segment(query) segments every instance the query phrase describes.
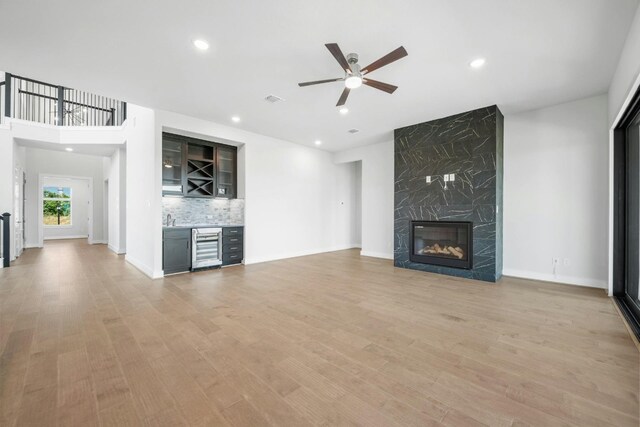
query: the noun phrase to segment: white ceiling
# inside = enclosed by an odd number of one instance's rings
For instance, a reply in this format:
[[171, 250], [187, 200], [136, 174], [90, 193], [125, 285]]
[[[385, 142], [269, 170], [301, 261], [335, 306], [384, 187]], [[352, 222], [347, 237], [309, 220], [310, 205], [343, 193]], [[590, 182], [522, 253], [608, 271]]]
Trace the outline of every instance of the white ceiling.
[[[443, 0], [362, 1], [330, 0], [307, 2], [298, 0], [242, 1], [85, 1], [0, 0], [0, 13], [4, 18], [0, 30], [0, 69], [125, 100], [140, 105], [183, 113], [307, 145], [321, 138], [324, 149], [334, 151], [392, 139], [392, 129], [496, 103], [507, 114], [576, 99], [606, 92], [639, 0]], [[342, 76], [340, 68], [323, 45], [330, 42], [338, 42], [344, 53], [357, 52], [363, 66], [403, 44], [410, 56], [370, 74], [372, 78], [400, 86], [393, 96], [366, 86], [353, 91], [347, 102], [350, 113], [342, 117], [334, 107], [342, 89], [340, 82], [299, 89], [297, 82]], [[190, 42], [196, 38], [207, 39], [212, 47], [205, 53], [196, 50]], [[480, 56], [487, 58], [487, 65], [479, 71], [468, 68], [469, 61]], [[262, 99], [270, 93], [285, 98], [286, 102], [271, 105]], [[230, 117], [237, 114], [243, 121], [233, 125]], [[355, 135], [346, 132], [351, 127], [362, 130]]]

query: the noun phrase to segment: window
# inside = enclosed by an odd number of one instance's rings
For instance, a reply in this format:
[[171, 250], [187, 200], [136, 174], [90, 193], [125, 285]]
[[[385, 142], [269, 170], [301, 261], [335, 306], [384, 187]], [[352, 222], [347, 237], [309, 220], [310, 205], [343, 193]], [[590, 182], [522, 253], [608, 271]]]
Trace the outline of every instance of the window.
[[43, 189], [43, 225], [55, 227], [59, 226], [71, 226], [72, 195], [70, 187], [61, 187], [45, 186]]

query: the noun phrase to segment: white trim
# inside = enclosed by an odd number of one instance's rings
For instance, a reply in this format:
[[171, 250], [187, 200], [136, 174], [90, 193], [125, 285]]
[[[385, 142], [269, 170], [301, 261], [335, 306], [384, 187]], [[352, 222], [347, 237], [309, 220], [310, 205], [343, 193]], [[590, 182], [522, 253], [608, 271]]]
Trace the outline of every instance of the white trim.
[[93, 195], [93, 177], [77, 176], [63, 175], [44, 173], [38, 173], [38, 238], [41, 248], [44, 244], [43, 206], [43, 194], [44, 178], [59, 178], [66, 179], [87, 180], [89, 185], [88, 210], [88, 240], [90, 244], [93, 240], [93, 208], [94, 204]]
[[89, 244], [106, 244], [108, 243], [104, 240], [92, 240], [94, 241], [89, 241]]
[[393, 260], [395, 255], [391, 254], [382, 252], [370, 251], [361, 250], [360, 254], [361, 256], [372, 257], [376, 258], [389, 259]]
[[42, 246], [37, 243], [25, 243], [24, 247], [26, 248], [24, 249], [33, 248], [40, 248], [44, 247]]
[[108, 249], [115, 253], [119, 255], [125, 254], [125, 251], [119, 248], [117, 248], [109, 244], [107, 244]]
[[71, 236], [64, 236], [56, 237], [58, 236], [50, 237], [44, 237], [44, 240], [56, 240], [75, 239], [86, 239], [89, 237], [86, 235], [75, 235]]
[[614, 166], [613, 162], [614, 144], [614, 138], [613, 140], [614, 131], [628, 107], [634, 95], [640, 88], [640, 74], [638, 74], [635, 81], [630, 90], [625, 100], [621, 106], [616, 116], [610, 129], [609, 142], [609, 237], [608, 241], [609, 247], [608, 280], [607, 287], [609, 296], [613, 296], [613, 261], [614, 207]]
[[582, 278], [549, 274], [539, 273], [519, 270], [505, 269], [503, 272], [503, 276], [518, 278], [548, 282], [571, 285], [596, 288], [607, 289], [607, 282], [603, 280], [597, 280], [589, 278]]
[[345, 250], [355, 248], [351, 245], [343, 245], [320, 250], [310, 250], [294, 252], [287, 253], [274, 256], [264, 257], [252, 257], [245, 258], [244, 264], [246, 265], [261, 263], [280, 260], [299, 257], [320, 254], [325, 253]]
[[135, 258], [134, 258], [127, 254], [125, 257], [125, 261], [129, 263], [144, 274], [152, 279], [158, 279], [163, 277], [163, 271], [154, 271], [154, 270]]
[[36, 122], [23, 119], [13, 118], [6, 118], [6, 122], [4, 124], [9, 127], [13, 124], [21, 124], [61, 131], [84, 131], [88, 130], [95, 131], [120, 131], [124, 129], [124, 125], [126, 121], [122, 125], [118, 126], [66, 126], [62, 127], [62, 126]]

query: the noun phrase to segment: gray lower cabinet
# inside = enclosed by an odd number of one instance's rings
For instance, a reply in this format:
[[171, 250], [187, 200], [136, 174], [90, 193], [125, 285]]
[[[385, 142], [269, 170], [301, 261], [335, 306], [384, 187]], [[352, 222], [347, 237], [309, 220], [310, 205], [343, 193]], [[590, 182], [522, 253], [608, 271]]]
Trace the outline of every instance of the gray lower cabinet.
[[191, 268], [191, 229], [187, 228], [182, 228], [178, 229], [165, 229], [163, 232], [163, 269], [165, 274], [169, 274], [189, 271]]
[[222, 253], [222, 266], [237, 264], [241, 263], [243, 259], [243, 227], [224, 227], [222, 241], [223, 246]]

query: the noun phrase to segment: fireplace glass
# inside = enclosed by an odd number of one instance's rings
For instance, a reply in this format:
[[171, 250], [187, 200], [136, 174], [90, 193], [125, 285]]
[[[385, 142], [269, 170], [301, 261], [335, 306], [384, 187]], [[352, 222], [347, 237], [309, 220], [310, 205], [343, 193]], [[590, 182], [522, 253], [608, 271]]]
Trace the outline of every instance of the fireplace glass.
[[412, 221], [412, 244], [410, 256], [411, 261], [423, 263], [468, 269], [472, 268], [472, 222], [420, 221]]

